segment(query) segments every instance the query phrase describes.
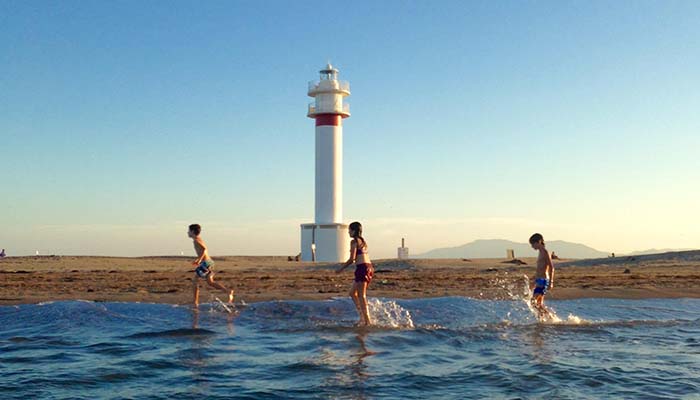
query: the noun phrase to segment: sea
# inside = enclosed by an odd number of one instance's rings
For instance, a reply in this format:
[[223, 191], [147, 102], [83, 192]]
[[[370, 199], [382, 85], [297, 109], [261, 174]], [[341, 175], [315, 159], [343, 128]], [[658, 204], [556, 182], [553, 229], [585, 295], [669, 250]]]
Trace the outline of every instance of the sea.
[[700, 399], [700, 299], [586, 299], [548, 302], [555, 318], [540, 322], [526, 298], [488, 300], [459, 297], [409, 299], [369, 298], [373, 327], [356, 328], [357, 312], [349, 298], [336, 298], [324, 301], [275, 301], [236, 305], [229, 311], [213, 298], [197, 310], [183, 305], [78, 301], [61, 301], [0, 307], [0, 399], [455, 399]]

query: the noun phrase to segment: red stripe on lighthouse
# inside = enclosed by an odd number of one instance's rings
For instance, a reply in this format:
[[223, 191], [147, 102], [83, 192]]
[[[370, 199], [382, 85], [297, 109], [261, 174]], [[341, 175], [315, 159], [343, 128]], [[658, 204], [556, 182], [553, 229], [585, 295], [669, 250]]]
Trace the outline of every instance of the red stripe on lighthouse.
[[316, 124], [315, 122], [315, 126], [340, 126], [342, 120], [341, 115], [335, 114], [320, 114], [315, 117]]

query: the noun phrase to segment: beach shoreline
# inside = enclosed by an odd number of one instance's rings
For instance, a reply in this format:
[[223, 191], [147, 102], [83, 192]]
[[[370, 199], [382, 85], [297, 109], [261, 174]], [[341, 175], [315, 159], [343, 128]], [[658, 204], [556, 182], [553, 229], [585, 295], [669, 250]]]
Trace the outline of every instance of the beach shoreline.
[[[66, 300], [84, 300], [110, 302], [140, 302], [186, 304], [192, 302], [192, 257], [150, 257], [29, 256], [25, 257], [8, 257], [0, 261], [0, 306]], [[367, 293], [371, 297], [408, 299], [459, 296], [480, 299], [508, 299], [523, 298], [527, 292], [525, 276], [532, 277], [534, 273], [534, 258], [523, 258], [527, 265], [508, 264], [501, 259], [442, 259], [376, 260], [375, 266], [376, 273]], [[565, 300], [587, 298], [643, 299], [650, 298], [700, 298], [700, 252], [688, 252], [687, 256], [598, 260], [558, 260], [555, 272], [555, 285], [546, 298]], [[353, 279], [351, 267], [341, 274], [335, 274], [336, 264], [318, 264], [287, 261], [286, 257], [231, 256], [215, 258], [216, 280], [236, 290], [237, 298], [248, 303], [279, 300], [324, 300], [347, 295]], [[201, 302], [211, 301], [224, 294], [212, 290], [202, 281]]]

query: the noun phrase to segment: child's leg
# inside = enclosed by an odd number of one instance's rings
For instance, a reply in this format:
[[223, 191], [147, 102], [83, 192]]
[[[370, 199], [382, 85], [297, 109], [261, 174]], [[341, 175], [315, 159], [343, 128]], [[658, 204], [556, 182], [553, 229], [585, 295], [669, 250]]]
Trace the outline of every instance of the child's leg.
[[541, 309], [544, 315], [548, 318], [552, 318], [553, 316], [551, 312], [544, 304], [544, 295], [542, 295], [539, 302], [539, 306]]
[[353, 285], [351, 289], [349, 294], [352, 299], [357, 311], [360, 318], [360, 322], [362, 322], [362, 316], [359, 299], [359, 285], [357, 282], [353, 282]]
[[368, 282], [362, 282], [358, 283], [360, 292], [359, 295], [359, 300], [362, 319], [365, 321], [365, 325], [371, 325], [371, 322], [369, 314], [366, 296], [366, 292], [368, 284]]
[[544, 317], [551, 317], [551, 315], [549, 311], [544, 305], [543, 301], [544, 299], [544, 295], [540, 294], [539, 294], [534, 298], [533, 299], [533, 304], [538, 313], [538, 318], [542, 319]]
[[199, 279], [195, 272], [195, 276], [193, 278], [193, 302], [195, 307], [198, 307], [199, 303], [199, 288], [198, 281]]
[[531, 299], [531, 303], [534, 308], [538, 310], [539, 310], [540, 306], [540, 301], [542, 296], [539, 294], [534, 294], [532, 298]]
[[222, 285], [216, 282], [214, 282], [214, 274], [212, 271], [207, 277], [207, 283], [211, 286], [220, 290], [227, 293], [228, 295], [228, 301], [229, 303], [233, 303], [234, 294], [234, 290], [233, 289], [229, 289]]

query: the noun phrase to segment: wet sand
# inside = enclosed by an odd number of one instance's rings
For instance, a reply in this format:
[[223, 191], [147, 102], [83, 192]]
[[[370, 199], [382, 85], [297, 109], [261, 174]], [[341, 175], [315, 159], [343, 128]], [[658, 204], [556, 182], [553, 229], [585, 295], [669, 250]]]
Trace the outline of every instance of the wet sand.
[[[58, 300], [76, 300], [146, 302], [183, 304], [191, 302], [193, 269], [190, 264], [192, 257], [146, 257], [136, 258], [55, 256], [27, 257], [10, 257], [0, 260], [0, 304], [6, 305]], [[555, 260], [555, 285], [547, 298], [556, 299], [597, 298], [700, 298], [700, 250], [660, 255], [591, 260]], [[376, 275], [369, 288], [369, 297], [414, 298], [460, 296], [489, 299], [504, 299], [522, 295], [525, 289], [525, 276], [533, 277], [535, 258], [525, 258], [526, 265], [507, 264], [498, 259], [375, 260]], [[349, 267], [341, 274], [334, 273], [337, 264], [320, 264], [288, 262], [286, 257], [233, 257], [214, 257], [217, 281], [236, 290], [237, 299], [252, 302], [274, 300], [318, 300], [347, 295], [353, 279], [353, 268]], [[203, 289], [200, 301], [207, 302], [217, 297], [224, 299], [225, 295], [208, 287], [205, 282], [200, 282]]]

